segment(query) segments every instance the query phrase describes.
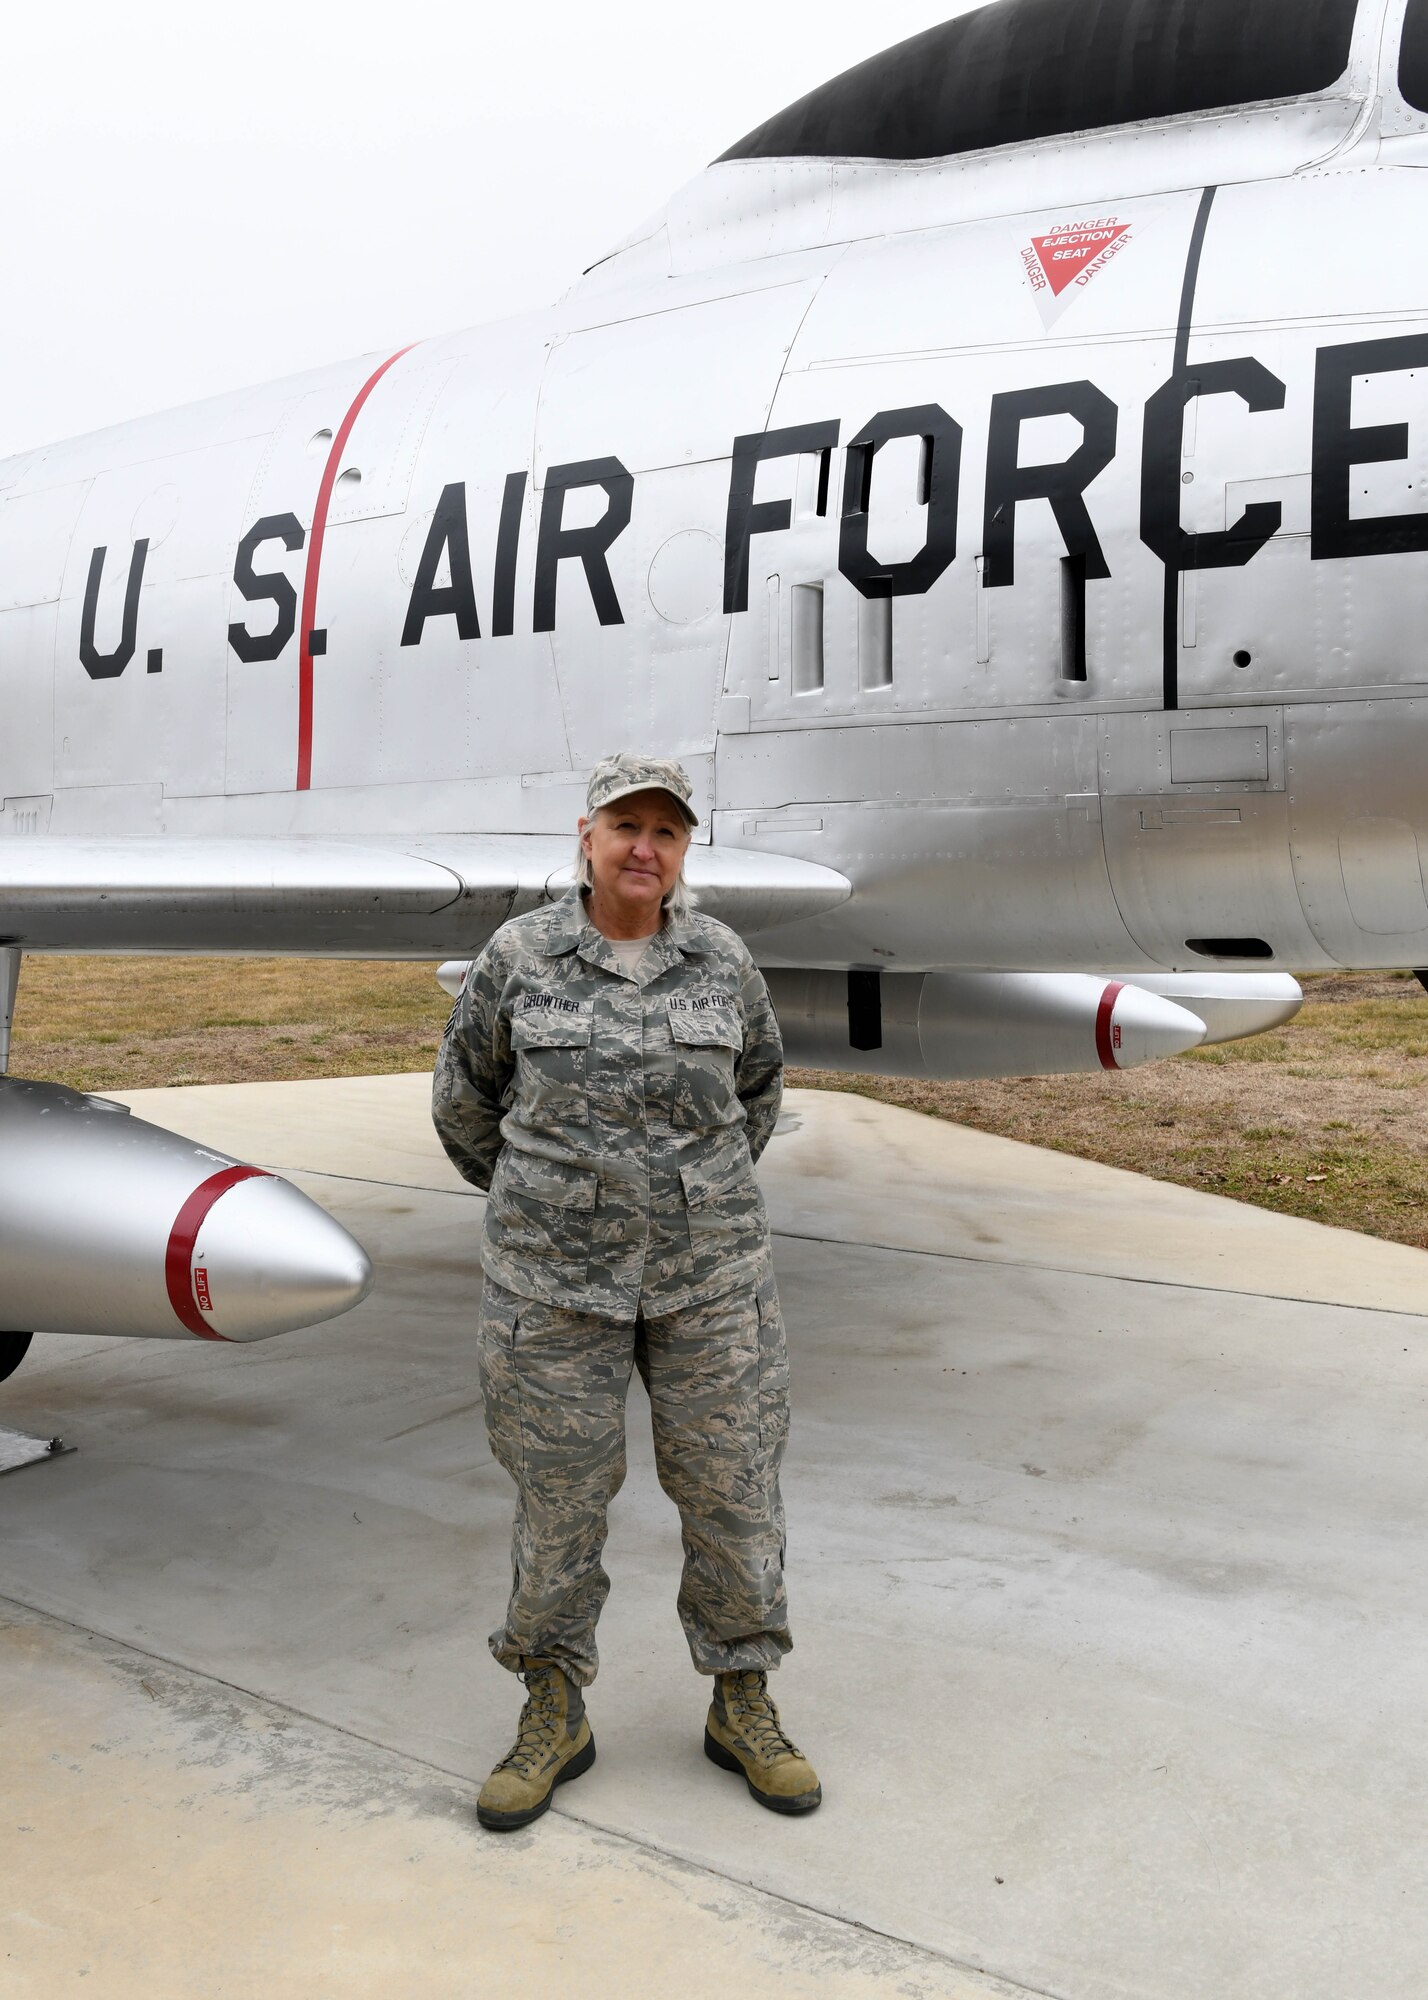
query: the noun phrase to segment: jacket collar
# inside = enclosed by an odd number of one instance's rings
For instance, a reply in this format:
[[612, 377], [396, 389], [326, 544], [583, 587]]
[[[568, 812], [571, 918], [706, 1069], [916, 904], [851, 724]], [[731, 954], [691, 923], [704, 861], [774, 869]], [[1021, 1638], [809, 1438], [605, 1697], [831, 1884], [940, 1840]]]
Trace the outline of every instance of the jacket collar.
[[[546, 950], [553, 957], [575, 952], [586, 961], [622, 977], [627, 976], [609, 942], [589, 919], [583, 891], [573, 887], [550, 911], [546, 925]], [[697, 916], [679, 917], [669, 913], [662, 929], [651, 937], [648, 947], [653, 955], [649, 979], [678, 964], [682, 956], [702, 955], [710, 948]]]

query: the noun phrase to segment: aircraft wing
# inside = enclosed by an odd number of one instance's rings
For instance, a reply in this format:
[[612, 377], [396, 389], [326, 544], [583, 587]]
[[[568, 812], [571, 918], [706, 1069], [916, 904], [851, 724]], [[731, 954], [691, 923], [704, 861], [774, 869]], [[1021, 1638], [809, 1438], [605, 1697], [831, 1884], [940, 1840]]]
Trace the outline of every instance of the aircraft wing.
[[[473, 952], [503, 922], [562, 892], [571, 879], [572, 835], [454, 835], [407, 841], [380, 838], [357, 842], [324, 839], [19, 836], [0, 842], [0, 943], [34, 951], [277, 954], [346, 957], [445, 957]], [[848, 899], [852, 886], [839, 872], [805, 860], [731, 848], [693, 846], [686, 870], [702, 910], [748, 934], [821, 914]]]

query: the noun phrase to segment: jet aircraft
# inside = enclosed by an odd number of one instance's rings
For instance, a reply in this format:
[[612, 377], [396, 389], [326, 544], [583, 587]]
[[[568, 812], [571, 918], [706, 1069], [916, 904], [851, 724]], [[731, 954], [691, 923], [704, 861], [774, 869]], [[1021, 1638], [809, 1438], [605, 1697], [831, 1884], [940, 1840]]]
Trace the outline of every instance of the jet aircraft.
[[[587, 769], [609, 749], [633, 744], [686, 762], [703, 824], [689, 872], [706, 908], [742, 929], [769, 977], [795, 1059], [940, 1077], [1122, 1067], [1288, 1019], [1305, 969], [1428, 964], [1423, 767], [1428, 740], [1428, 312], [1419, 265], [1428, 160], [1428, 0], [995, 0], [838, 76], [748, 134], [587, 272], [551, 310], [403, 347], [23, 455], [0, 470], [0, 1067], [23, 951], [291, 953], [456, 959], [565, 884]], [[345, 1310], [370, 1280], [359, 1248], [289, 1186], [40, 1079], [0, 1082], [0, 1327], [250, 1340]], [[0, 1374], [24, 1352], [20, 1331], [0, 1338]]]

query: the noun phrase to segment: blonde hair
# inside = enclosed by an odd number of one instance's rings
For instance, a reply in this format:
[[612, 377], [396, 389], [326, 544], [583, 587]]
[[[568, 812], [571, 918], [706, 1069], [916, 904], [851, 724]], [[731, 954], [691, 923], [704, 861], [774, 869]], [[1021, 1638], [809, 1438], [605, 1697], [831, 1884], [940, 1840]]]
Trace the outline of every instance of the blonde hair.
[[[677, 920], [688, 917], [696, 906], [696, 897], [688, 883], [682, 863], [675, 882], [662, 900], [662, 908]], [[593, 873], [583, 845], [583, 834], [577, 833], [574, 867], [574, 882], [578, 890], [584, 892], [593, 888]], [[589, 816], [592, 820], [607, 808], [602, 806]]]

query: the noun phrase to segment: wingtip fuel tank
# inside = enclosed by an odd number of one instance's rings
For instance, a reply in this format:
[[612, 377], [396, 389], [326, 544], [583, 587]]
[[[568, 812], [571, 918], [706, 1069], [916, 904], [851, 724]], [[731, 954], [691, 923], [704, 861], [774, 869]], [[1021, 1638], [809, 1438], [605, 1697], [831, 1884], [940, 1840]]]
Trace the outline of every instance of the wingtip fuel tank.
[[290, 1183], [132, 1116], [119, 1104], [51, 1084], [0, 1078], [0, 1324], [83, 1334], [253, 1342], [335, 1317], [359, 1303], [371, 1288], [373, 1271], [364, 1251], [325, 1211]]
[[1100, 975], [984, 972], [910, 974], [773, 971], [768, 976], [789, 1060], [843, 1070], [945, 1079], [968, 1079], [1126, 1069], [1186, 1052], [1206, 1040], [1206, 1022], [1188, 1006], [1121, 980]]
[[1205, 1045], [1212, 1045], [1267, 1033], [1292, 1021], [1304, 1003], [1304, 992], [1297, 980], [1288, 974], [1225, 973], [1211, 970], [1190, 973], [1134, 972], [1110, 975], [1192, 1012], [1206, 1023]]

